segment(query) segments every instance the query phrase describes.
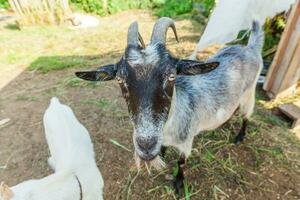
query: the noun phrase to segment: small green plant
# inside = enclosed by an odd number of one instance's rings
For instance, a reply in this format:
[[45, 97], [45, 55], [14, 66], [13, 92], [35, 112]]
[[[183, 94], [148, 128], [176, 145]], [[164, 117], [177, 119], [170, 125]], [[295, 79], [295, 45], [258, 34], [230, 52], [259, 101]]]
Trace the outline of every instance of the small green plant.
[[5, 9], [9, 8], [9, 5], [8, 0], [0, 0], [0, 8], [4, 8]]
[[141, 0], [143, 1], [137, 0], [125, 0], [121, 1], [117, 0], [100, 0], [102, 1], [96, 0], [71, 0], [72, 5], [76, 8], [80, 10], [82, 10], [89, 13], [94, 13], [98, 15], [103, 16], [126, 10], [133, 9], [139, 9], [154, 8], [162, 6], [164, 4], [165, 0]]
[[174, 16], [190, 12], [192, 10], [193, 6], [193, 1], [191, 0], [170, 0], [165, 2], [160, 9], [159, 7], [155, 13], [158, 16], [163, 16], [174, 17]]
[[102, 3], [106, 1], [92, 0], [71, 0], [71, 3], [78, 9], [83, 10], [90, 13], [94, 13], [102, 16], [108, 14], [107, 5], [106, 3]]
[[264, 26], [265, 34], [265, 39], [264, 50], [267, 50], [271, 48], [275, 45], [277, 45], [280, 39], [280, 37], [285, 27], [285, 20], [283, 14], [280, 14], [270, 19], [270, 18], [266, 20], [266, 22]]
[[[190, 12], [193, 8], [193, 0], [134, 0], [125, 0], [121, 1], [117, 0], [101, 0], [103, 1], [95, 0], [71, 0], [72, 5], [76, 8], [84, 11], [90, 13], [94, 13], [102, 16], [111, 14], [125, 10], [134, 9], [145, 9], [150, 8], [155, 10], [155, 15], [160, 16], [167, 16], [172, 17]], [[206, 15], [208, 15], [213, 7], [215, 0], [200, 0], [201, 3], [205, 10]]]

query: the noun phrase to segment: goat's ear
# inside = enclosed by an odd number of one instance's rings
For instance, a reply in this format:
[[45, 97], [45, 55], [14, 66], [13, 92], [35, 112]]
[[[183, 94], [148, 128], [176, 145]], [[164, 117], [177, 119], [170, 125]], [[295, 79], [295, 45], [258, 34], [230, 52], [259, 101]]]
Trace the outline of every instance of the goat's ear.
[[83, 71], [75, 72], [75, 75], [80, 78], [85, 80], [94, 81], [106, 81], [114, 79], [116, 75], [116, 68], [114, 64], [109, 64], [111, 65], [108, 65], [101, 67], [96, 70], [92, 71]]
[[219, 62], [205, 62], [189, 60], [179, 60], [176, 65], [177, 73], [177, 74], [182, 75], [195, 75], [200, 74], [207, 73], [213, 70], [219, 66]]

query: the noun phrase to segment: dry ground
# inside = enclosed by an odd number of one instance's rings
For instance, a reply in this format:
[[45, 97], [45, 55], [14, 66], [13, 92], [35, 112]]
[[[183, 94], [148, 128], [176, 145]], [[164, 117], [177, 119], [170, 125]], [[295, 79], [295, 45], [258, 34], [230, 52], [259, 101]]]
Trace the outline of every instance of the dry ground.
[[[136, 172], [133, 166], [132, 128], [129, 121], [126, 106], [116, 83], [112, 82], [98, 83], [89, 83], [81, 81], [74, 77], [74, 72], [79, 69], [84, 69], [116, 61], [120, 57], [125, 46], [127, 28], [131, 21], [138, 19], [140, 25], [140, 29], [145, 41], [149, 40], [151, 28], [155, 20], [148, 11], [130, 11], [101, 19], [101, 26], [95, 29], [85, 30], [69, 30], [65, 28], [29, 28], [21, 31], [15, 30], [13, 25], [0, 26], [0, 81], [5, 82], [19, 70], [28, 68], [0, 90], [0, 120], [4, 118], [11, 118], [10, 122], [0, 128], [0, 180], [12, 185], [28, 179], [42, 177], [51, 173], [46, 161], [49, 154], [43, 131], [42, 116], [52, 96], [58, 96], [62, 102], [71, 106], [79, 119], [88, 129], [94, 143], [97, 161], [105, 181], [105, 199], [174, 199], [171, 182], [165, 179], [165, 175], [174, 173], [177, 154], [174, 149], [168, 149], [166, 160], [169, 167], [164, 171], [159, 173], [154, 171], [150, 176], [144, 169], [139, 176], [135, 176]], [[231, 141], [240, 126], [240, 118], [236, 117], [222, 127], [215, 131], [207, 132], [197, 138], [194, 144], [193, 155], [189, 158], [186, 168], [186, 189], [185, 193], [187, 199], [247, 199], [251, 200], [300, 199], [300, 142], [287, 130], [288, 124], [285, 119], [276, 116], [257, 103], [256, 112], [252, 119], [246, 141], [240, 145], [233, 145]], [[168, 46], [172, 53], [182, 58], [188, 56], [192, 51], [198, 39], [202, 26], [187, 17], [176, 19], [180, 43], [176, 43], [170, 31], [169, 35]], [[130, 152], [112, 143], [111, 138], [128, 148]], [[265, 98], [260, 90], [256, 98], [260, 100]]]

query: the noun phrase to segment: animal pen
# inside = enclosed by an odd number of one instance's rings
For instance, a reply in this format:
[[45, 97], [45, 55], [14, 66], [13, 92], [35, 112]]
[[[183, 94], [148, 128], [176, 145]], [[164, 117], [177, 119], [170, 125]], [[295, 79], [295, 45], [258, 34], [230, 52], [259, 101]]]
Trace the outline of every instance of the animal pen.
[[[300, 76], [300, 1], [297, 0], [292, 9], [289, 16], [286, 27], [283, 33], [276, 53], [272, 64], [268, 72], [263, 88], [271, 99], [282, 98], [293, 96], [300, 96], [300, 86], [299, 82]], [[280, 105], [279, 108], [281, 111], [294, 120], [292, 127], [294, 129], [300, 129], [300, 100], [292, 103], [284, 104]]]

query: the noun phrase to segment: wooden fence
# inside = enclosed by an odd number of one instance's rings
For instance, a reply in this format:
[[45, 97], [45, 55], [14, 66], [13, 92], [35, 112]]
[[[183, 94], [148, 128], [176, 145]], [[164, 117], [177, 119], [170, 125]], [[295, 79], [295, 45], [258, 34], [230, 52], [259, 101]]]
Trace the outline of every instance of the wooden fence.
[[17, 21], [20, 27], [28, 25], [34, 25], [39, 24], [37, 25], [50, 24], [59, 24], [64, 23], [69, 16], [71, 12], [70, 11], [68, 0], [8, 0], [11, 7], [18, 15], [18, 19]]

